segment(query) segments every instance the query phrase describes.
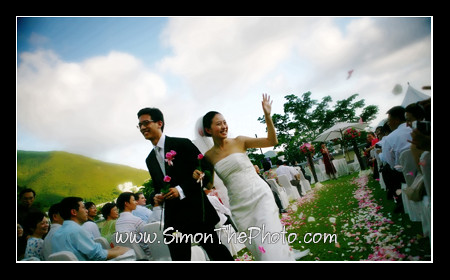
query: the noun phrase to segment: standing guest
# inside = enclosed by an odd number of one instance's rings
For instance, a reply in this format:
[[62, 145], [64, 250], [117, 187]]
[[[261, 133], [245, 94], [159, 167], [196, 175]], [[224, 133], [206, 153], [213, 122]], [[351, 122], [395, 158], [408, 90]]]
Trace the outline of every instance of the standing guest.
[[24, 230], [22, 236], [18, 237], [17, 242], [17, 258], [20, 260], [24, 255], [28, 237], [31, 233], [27, 231], [24, 227], [24, 223], [26, 216], [30, 213], [37, 212], [41, 212], [37, 207], [33, 206], [34, 201], [36, 196], [36, 194], [34, 190], [30, 188], [26, 188], [21, 190], [19, 194], [19, 200], [17, 204], [17, 222]]
[[100, 231], [97, 224], [96, 225], [95, 220], [97, 216], [97, 209], [96, 205], [92, 202], [86, 202], [85, 205], [86, 210], [87, 208], [88, 214], [88, 220], [81, 226], [84, 228], [92, 234], [94, 238], [97, 238], [101, 236]]
[[367, 137], [367, 142], [369, 143], [369, 147], [367, 147], [364, 151], [364, 153], [368, 159], [369, 166], [372, 171], [374, 179], [378, 179], [379, 177], [377, 164], [375, 156], [375, 154], [373, 151], [375, 148], [376, 143], [380, 142], [379, 141], [374, 132], [368, 132]]
[[401, 198], [401, 184], [406, 182], [402, 172], [396, 169], [399, 164], [399, 159], [401, 152], [410, 148], [411, 135], [412, 129], [406, 125], [405, 110], [402, 106], [396, 106], [387, 111], [388, 117], [387, 123], [392, 132], [387, 136], [383, 138], [382, 151], [382, 158], [384, 162], [384, 166], [382, 172], [383, 177], [387, 190], [388, 199], [394, 199], [397, 203], [396, 212], [403, 209]]
[[423, 109], [423, 106], [420, 106], [419, 103], [410, 103], [405, 109], [405, 118], [407, 126], [412, 127], [412, 123], [415, 121], [420, 121], [424, 119], [425, 117], [425, 113]]
[[36, 258], [40, 260], [44, 260], [44, 243], [43, 236], [48, 233], [49, 225], [48, 220], [45, 214], [41, 212], [33, 212], [28, 215], [24, 221], [24, 225], [26, 230], [32, 233], [28, 239], [24, 259]]
[[320, 152], [321, 152], [323, 157], [323, 161], [325, 166], [326, 173], [330, 178], [337, 179], [336, 174], [337, 172], [335, 168], [333, 163], [332, 163], [330, 154], [327, 148], [326, 149], [326, 144], [323, 142], [321, 142], [321, 148]]
[[44, 259], [47, 260], [49, 256], [52, 252], [52, 248], [51, 241], [53, 237], [53, 235], [56, 231], [58, 229], [61, 227], [64, 221], [60, 214], [60, 205], [61, 204], [57, 203], [52, 205], [49, 209], [48, 214], [51, 222], [50, 229], [47, 235], [45, 236], [44, 241]]
[[[34, 190], [30, 188], [24, 188], [19, 194], [19, 199], [17, 209], [17, 222], [22, 225], [23, 225], [25, 218], [29, 213], [34, 212], [40, 212], [40, 211], [37, 207], [33, 206], [33, 204], [35, 200], [36, 194]], [[26, 232], [25, 230], [25, 234], [27, 234]]]
[[109, 259], [115, 258], [123, 254], [129, 250], [129, 248], [118, 246], [108, 250], [103, 249], [101, 244], [94, 241], [93, 235], [80, 226], [80, 225], [88, 220], [87, 211], [81, 197], [65, 197], [60, 203], [60, 214], [64, 221], [62, 226], [54, 234], [51, 242], [53, 253], [63, 251], [70, 251], [75, 254], [78, 260], [83, 261], [103, 261]]

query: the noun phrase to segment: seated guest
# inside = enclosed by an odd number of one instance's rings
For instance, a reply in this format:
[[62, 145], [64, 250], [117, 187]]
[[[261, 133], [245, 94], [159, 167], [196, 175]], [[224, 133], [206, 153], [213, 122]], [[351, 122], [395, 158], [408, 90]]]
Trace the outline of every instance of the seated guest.
[[101, 210], [102, 214], [105, 219], [105, 221], [102, 226], [101, 232], [101, 236], [105, 237], [107, 239], [108, 243], [111, 243], [113, 234], [116, 232], [116, 227], [115, 229], [116, 222], [119, 216], [119, 211], [115, 203], [106, 203]]
[[60, 214], [64, 221], [62, 226], [54, 234], [51, 242], [53, 253], [63, 251], [70, 251], [75, 254], [78, 260], [83, 261], [100, 261], [114, 258], [123, 254], [129, 250], [129, 248], [117, 246], [109, 250], [103, 249], [101, 244], [94, 241], [93, 235], [80, 226], [88, 220], [87, 209], [86, 209], [81, 198], [77, 197], [65, 197], [60, 203]]
[[100, 237], [101, 236], [99, 228], [95, 221], [97, 214], [97, 209], [96, 205], [92, 202], [85, 202], [85, 207], [88, 211], [88, 220], [81, 226], [84, 228], [92, 234], [94, 238]]
[[265, 161], [264, 161], [262, 165], [263, 165], [264, 172], [263, 173], [263, 177], [266, 179], [275, 179], [275, 180], [279, 185], [277, 173], [271, 168], [271, 162]]
[[47, 235], [45, 236], [44, 241], [44, 259], [48, 261], [48, 257], [52, 252], [51, 240], [53, 236], [57, 229], [61, 227], [64, 221], [62, 218], [59, 213], [60, 212], [59, 207], [59, 203], [57, 203], [52, 205], [49, 209], [48, 214], [51, 222], [50, 229]]
[[149, 219], [149, 218], [152, 213], [152, 211], [146, 207], [146, 199], [143, 193], [141, 192], [139, 192], [134, 194], [135, 199], [137, 203], [136, 209], [132, 211], [132, 214], [140, 218], [141, 218], [146, 224]]
[[296, 187], [299, 193], [300, 194], [304, 195], [301, 189], [300, 180], [300, 175], [297, 170], [288, 166], [287, 167], [287, 162], [284, 162], [280, 160], [278, 160], [276, 164], [277, 166], [276, 172], [277, 176], [283, 175], [287, 176], [291, 184]]
[[268, 186], [271, 190], [274, 196], [275, 201], [279, 209], [279, 213], [284, 213], [288, 212], [283, 208], [280, 198], [279, 198], [277, 193], [271, 189], [270, 184], [265, 180], [268, 179], [274, 179], [278, 182], [277, 180], [278, 178], [275, 172], [272, 171], [272, 174], [271, 171], [271, 163], [266, 161], [263, 164], [264, 172], [262, 176], [260, 173], [259, 166], [255, 165], [254, 166], [256, 173], [266, 182]]
[[135, 199], [137, 203], [136, 209], [132, 211], [132, 214], [140, 218], [146, 223], [150, 223], [158, 221], [162, 220], [161, 219], [161, 208], [157, 202], [156, 201], [153, 207], [153, 211], [147, 208], [146, 205], [146, 199], [143, 193], [139, 192], [134, 194]]
[[31, 233], [30, 237], [28, 238], [25, 253], [25, 259], [32, 259], [36, 258], [36, 260], [44, 260], [44, 242], [43, 238], [45, 234], [47, 234], [49, 226], [48, 220], [45, 214], [41, 212], [34, 212], [27, 215], [24, 222], [25, 229]]
[[[146, 223], [140, 218], [132, 214], [132, 211], [136, 209], [137, 203], [132, 192], [125, 192], [120, 194], [117, 200], [117, 206], [120, 212], [119, 217], [116, 222], [116, 231], [119, 233], [124, 233], [128, 232], [137, 235], [137, 240], [141, 239], [140, 238], [140, 234], [144, 234], [143, 228]], [[151, 256], [148, 245], [144, 241], [143, 237], [140, 244], [147, 256]]]

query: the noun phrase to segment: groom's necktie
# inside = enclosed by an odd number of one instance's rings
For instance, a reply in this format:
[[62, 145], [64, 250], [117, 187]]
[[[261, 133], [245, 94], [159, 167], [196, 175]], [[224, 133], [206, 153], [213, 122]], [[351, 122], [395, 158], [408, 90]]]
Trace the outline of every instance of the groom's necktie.
[[153, 147], [155, 148], [156, 157], [159, 164], [164, 175], [165, 176], [166, 174], [165, 169], [165, 165], [163, 157], [161, 154], [161, 150], [163, 150], [159, 147], [157, 146]]

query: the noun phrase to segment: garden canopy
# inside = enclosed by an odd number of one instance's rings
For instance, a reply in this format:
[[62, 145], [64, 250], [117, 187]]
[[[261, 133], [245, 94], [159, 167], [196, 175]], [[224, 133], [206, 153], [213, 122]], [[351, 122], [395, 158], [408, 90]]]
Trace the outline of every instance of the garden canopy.
[[337, 122], [336, 124], [319, 135], [313, 142], [324, 142], [332, 140], [338, 138], [342, 140], [344, 131], [349, 128], [363, 129], [369, 125], [366, 123], [353, 123], [341, 122]]

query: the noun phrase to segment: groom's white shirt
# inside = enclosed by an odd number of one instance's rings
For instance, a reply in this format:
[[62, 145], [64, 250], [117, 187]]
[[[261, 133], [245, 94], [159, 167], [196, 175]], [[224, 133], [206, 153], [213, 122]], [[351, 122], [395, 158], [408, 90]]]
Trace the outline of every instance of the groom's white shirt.
[[[160, 150], [159, 154], [160, 158], [165, 159], [165, 152], [164, 148], [166, 137], [164, 133], [163, 132], [156, 146], [160, 148], [159, 150]], [[180, 196], [180, 200], [184, 199], [186, 197], [182, 189], [178, 184], [175, 188], [178, 190]], [[158, 149], [155, 149], [155, 153], [158, 153]], [[165, 170], [162, 171], [165, 173]], [[163, 165], [164, 167], [164, 162]]]

